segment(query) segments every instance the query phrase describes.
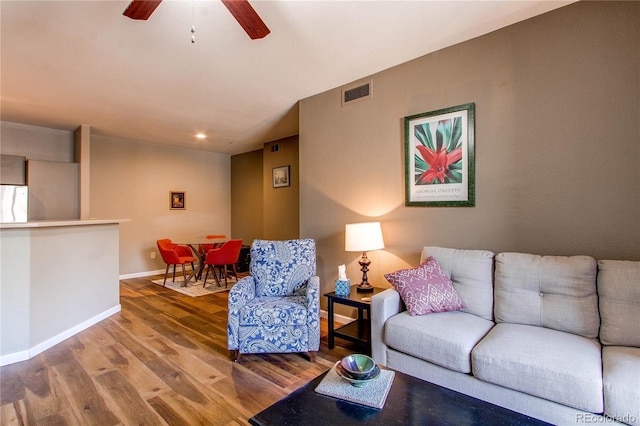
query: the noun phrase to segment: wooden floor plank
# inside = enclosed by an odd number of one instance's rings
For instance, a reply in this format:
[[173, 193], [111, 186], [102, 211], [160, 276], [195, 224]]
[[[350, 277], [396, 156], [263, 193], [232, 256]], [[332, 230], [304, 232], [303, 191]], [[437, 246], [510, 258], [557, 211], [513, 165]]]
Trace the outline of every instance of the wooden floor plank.
[[20, 400], [8, 404], [2, 405], [0, 411], [0, 422], [4, 425], [25, 425], [36, 424], [36, 420], [33, 413], [26, 405], [26, 400]]
[[[71, 420], [70, 413], [66, 412], [70, 410], [65, 410], [65, 412], [61, 412], [55, 413], [49, 416], [39, 419], [37, 423], [40, 424], [50, 426], [60, 426], [75, 425], [79, 424], [74, 420]], [[67, 414], [67, 416], [64, 415]]]
[[117, 411], [125, 424], [138, 425], [152, 425], [161, 423], [160, 417], [156, 413], [146, 402], [129, 382], [121, 372], [116, 370], [105, 373], [100, 375], [95, 378], [97, 382], [119, 408]]
[[63, 387], [67, 389], [67, 395], [77, 416], [81, 419], [82, 424], [102, 425], [106, 426], [119, 424], [121, 421], [108, 407], [104, 400], [103, 396], [98, 390], [95, 383], [82, 367], [74, 358], [64, 363], [58, 364], [53, 368], [59, 372]]
[[165, 337], [168, 340], [172, 342], [177, 345], [190, 349], [197, 349], [197, 345], [187, 337], [185, 333], [180, 330], [176, 330], [175, 326], [172, 326], [168, 324], [161, 324], [156, 326], [152, 327], [154, 331]]
[[144, 363], [157, 376], [161, 379], [178, 394], [192, 401], [202, 405], [207, 404], [207, 399], [203, 393], [199, 390], [197, 385], [192, 381], [189, 375], [180, 368], [171, 364], [164, 359], [160, 358], [153, 358]]
[[118, 324], [115, 320], [108, 318], [103, 321], [104, 326], [117, 342], [123, 346], [136, 357], [143, 362], [155, 358], [159, 355], [148, 347], [145, 342], [139, 339], [134, 335], [130, 334], [126, 329], [121, 328], [121, 324]]
[[89, 376], [94, 377], [98, 375], [103, 374], [107, 371], [114, 370], [117, 368], [104, 354], [100, 347], [94, 344], [94, 342], [85, 336], [81, 336], [80, 339], [85, 342], [82, 348], [76, 347], [73, 351], [74, 357], [87, 373]]
[[43, 362], [44, 357], [37, 356], [29, 363], [23, 376], [26, 389], [25, 400], [29, 415], [33, 417], [38, 423], [53, 422], [57, 424], [75, 424], [78, 420], [69, 408], [69, 398], [61, 385], [56, 379], [56, 372], [50, 368]]
[[225, 374], [215, 367], [220, 366], [220, 359], [215, 357], [210, 357], [206, 360], [202, 360], [199, 355], [202, 351], [194, 351], [178, 346], [170, 347], [170, 343], [164, 342], [159, 339], [155, 339], [155, 343], [151, 341], [148, 343], [161, 345], [166, 348], [162, 358], [176, 365], [179, 365], [184, 371], [196, 380], [203, 385], [211, 385], [217, 381], [225, 377]]
[[227, 292], [192, 298], [149, 282], [156, 277], [121, 280], [121, 311], [29, 360], [0, 368], [0, 425], [108, 425], [123, 424], [213, 425], [246, 426], [249, 418], [330, 368], [340, 358], [354, 351], [354, 347], [337, 347], [328, 351], [326, 321], [321, 321], [321, 346], [314, 364], [303, 354], [275, 354], [243, 355], [239, 362], [232, 362], [227, 347]]
[[104, 355], [127, 379], [138, 392], [143, 399], [147, 400], [164, 392], [170, 391], [170, 387], [157, 376], [142, 362], [121, 345], [116, 344], [112, 346], [100, 348]]
[[[159, 396], [156, 396], [148, 400], [148, 402], [163, 420], [168, 424], [172, 426], [189, 426], [191, 423], [187, 420], [182, 418], [179, 413], [175, 411], [172, 407]], [[200, 419], [200, 422], [195, 422], [192, 424], [202, 424], [206, 419]]]
[[25, 396], [25, 386], [22, 379], [21, 374], [27, 371], [31, 364], [22, 362], [2, 367], [0, 371], [0, 405], [5, 406], [3, 405], [14, 403], [23, 400]]
[[172, 390], [171, 392], [160, 395], [148, 400], [149, 403], [160, 416], [170, 425], [205, 425], [213, 423], [202, 414], [200, 410], [196, 409], [183, 398]]

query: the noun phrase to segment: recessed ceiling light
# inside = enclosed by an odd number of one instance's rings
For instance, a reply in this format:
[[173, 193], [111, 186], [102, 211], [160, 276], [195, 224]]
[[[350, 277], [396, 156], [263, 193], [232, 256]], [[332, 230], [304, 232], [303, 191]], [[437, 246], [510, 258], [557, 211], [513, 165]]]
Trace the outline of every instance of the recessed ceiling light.
[[203, 133], [199, 133], [195, 135], [197, 139], [205, 139], [206, 137], [207, 136]]

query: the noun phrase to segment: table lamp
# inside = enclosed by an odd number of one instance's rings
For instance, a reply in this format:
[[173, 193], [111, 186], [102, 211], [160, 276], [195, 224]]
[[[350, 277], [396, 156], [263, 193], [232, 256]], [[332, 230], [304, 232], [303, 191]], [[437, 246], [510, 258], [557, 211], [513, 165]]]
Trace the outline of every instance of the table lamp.
[[367, 251], [383, 249], [384, 245], [380, 222], [369, 222], [365, 223], [346, 224], [345, 231], [345, 251], [362, 251], [362, 256], [358, 262], [360, 264], [362, 273], [362, 282], [357, 287], [357, 292], [373, 292], [373, 287], [369, 284], [367, 276], [368, 268], [371, 262], [367, 257]]

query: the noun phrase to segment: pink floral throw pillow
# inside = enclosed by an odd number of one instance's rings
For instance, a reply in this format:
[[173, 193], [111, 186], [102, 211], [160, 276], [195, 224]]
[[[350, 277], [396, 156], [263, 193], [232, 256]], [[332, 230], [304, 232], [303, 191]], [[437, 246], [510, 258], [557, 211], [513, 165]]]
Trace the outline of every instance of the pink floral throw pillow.
[[457, 310], [465, 307], [464, 303], [457, 293], [450, 278], [444, 272], [433, 257], [429, 257], [426, 261], [416, 268], [400, 270], [384, 276], [399, 293], [411, 316]]

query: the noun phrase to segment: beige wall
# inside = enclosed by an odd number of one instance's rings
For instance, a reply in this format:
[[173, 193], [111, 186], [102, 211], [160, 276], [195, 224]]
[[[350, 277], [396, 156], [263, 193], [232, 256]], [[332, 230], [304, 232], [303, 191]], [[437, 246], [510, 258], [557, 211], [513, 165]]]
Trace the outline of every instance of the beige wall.
[[[370, 281], [379, 286], [388, 286], [382, 274], [418, 263], [421, 247], [427, 245], [560, 255], [586, 254], [599, 258], [640, 259], [640, 106], [640, 29], [640, 2], [608, 3], [580, 2], [364, 78], [373, 78], [373, 99], [341, 108], [340, 87], [300, 101], [300, 197], [301, 237], [315, 237], [318, 245], [318, 267], [323, 292], [332, 290], [338, 264], [346, 263], [352, 282], [360, 276], [356, 253], [344, 252], [344, 224], [352, 222], [381, 220], [386, 249], [371, 253]], [[476, 103], [476, 207], [404, 207], [403, 117], [470, 102]]]
[[[277, 240], [294, 239], [299, 237], [299, 159], [298, 136], [295, 136], [264, 144], [264, 151], [263, 181], [264, 195], [263, 238]], [[274, 188], [272, 178], [273, 168], [290, 165], [290, 186]], [[278, 145], [278, 152], [272, 152], [272, 146]]]
[[250, 245], [255, 238], [262, 238], [263, 230], [263, 150], [257, 150], [252, 152], [231, 156], [231, 231], [233, 238], [241, 238], [244, 245]]
[[[170, 238], [178, 242], [186, 242], [203, 238], [206, 234], [217, 233], [230, 234], [230, 156], [201, 151], [181, 149], [93, 135], [91, 142], [91, 193], [90, 210], [92, 218], [108, 218], [133, 219], [120, 225], [120, 275], [131, 275], [157, 270], [164, 271], [165, 266], [158, 253], [155, 260], [150, 259], [150, 252], [157, 251], [156, 240], [162, 238]], [[169, 191], [186, 191], [186, 210], [169, 210]]]
[[[232, 231], [235, 238], [242, 238], [245, 245], [250, 245], [253, 239], [259, 238], [279, 240], [299, 238], [299, 166], [298, 137], [294, 136], [266, 143], [264, 149], [248, 153], [233, 156], [231, 160], [232, 168], [231, 177], [232, 195]], [[272, 173], [274, 168], [290, 165], [290, 186], [273, 188]]]

